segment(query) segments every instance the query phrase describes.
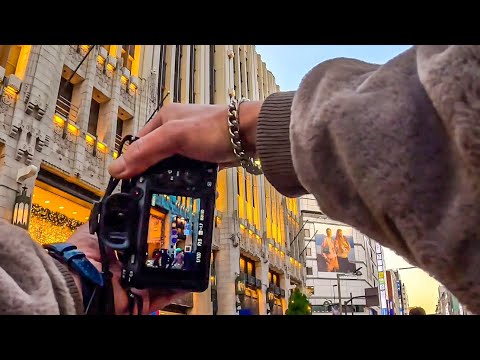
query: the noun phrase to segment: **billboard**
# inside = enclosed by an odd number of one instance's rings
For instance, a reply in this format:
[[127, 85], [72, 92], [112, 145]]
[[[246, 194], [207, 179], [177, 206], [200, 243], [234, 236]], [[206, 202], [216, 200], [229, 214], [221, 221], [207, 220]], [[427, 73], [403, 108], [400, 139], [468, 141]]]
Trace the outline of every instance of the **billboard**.
[[356, 271], [354, 244], [353, 237], [353, 227], [330, 224], [315, 224], [315, 237], [317, 265], [318, 272], [337, 272], [348, 273]]

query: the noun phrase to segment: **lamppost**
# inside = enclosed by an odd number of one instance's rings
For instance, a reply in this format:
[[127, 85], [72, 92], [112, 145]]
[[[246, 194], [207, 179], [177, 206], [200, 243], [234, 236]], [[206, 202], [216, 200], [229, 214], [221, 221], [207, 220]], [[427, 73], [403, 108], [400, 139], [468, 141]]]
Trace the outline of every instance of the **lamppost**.
[[267, 300], [269, 307], [268, 311], [267, 309], [267, 314], [273, 314], [273, 310], [275, 303], [275, 297], [274, 290], [273, 286], [269, 286], [267, 289]]
[[353, 275], [357, 276], [361, 276], [362, 274], [359, 270], [363, 267], [358, 267], [353, 273], [349, 274], [341, 273], [337, 273], [337, 285], [338, 289], [339, 307], [339, 311], [341, 316], [342, 314], [342, 302], [340, 280], [341, 277], [344, 277]]
[[243, 306], [244, 304], [246, 286], [245, 285], [245, 279], [239, 274], [237, 274], [237, 276], [235, 280], [235, 292], [238, 298], [239, 302], [236, 302], [237, 313]]

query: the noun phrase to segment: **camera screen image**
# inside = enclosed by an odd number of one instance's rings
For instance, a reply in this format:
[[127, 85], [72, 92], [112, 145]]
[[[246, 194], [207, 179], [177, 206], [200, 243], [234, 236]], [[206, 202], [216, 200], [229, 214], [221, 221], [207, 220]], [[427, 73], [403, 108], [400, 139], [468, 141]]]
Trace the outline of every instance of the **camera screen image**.
[[147, 242], [146, 266], [149, 268], [160, 269], [168, 269], [182, 271], [190, 271], [195, 270], [196, 265], [201, 255], [200, 250], [197, 255], [198, 236], [203, 234], [203, 225], [200, 216], [200, 199], [190, 197], [158, 194], [153, 194], [150, 209]]

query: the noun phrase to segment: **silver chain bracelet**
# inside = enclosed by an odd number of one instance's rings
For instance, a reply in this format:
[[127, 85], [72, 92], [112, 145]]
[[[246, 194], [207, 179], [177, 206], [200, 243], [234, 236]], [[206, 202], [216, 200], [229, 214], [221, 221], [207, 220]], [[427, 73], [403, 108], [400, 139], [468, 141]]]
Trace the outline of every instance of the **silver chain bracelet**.
[[241, 166], [249, 173], [255, 175], [259, 175], [264, 174], [259, 164], [257, 164], [254, 159], [248, 156], [245, 152], [240, 138], [239, 129], [239, 109], [240, 105], [244, 102], [250, 101], [249, 99], [243, 98], [239, 101], [235, 98], [236, 97], [231, 95], [228, 110], [228, 121], [229, 131], [233, 148], [234, 153], [239, 160]]

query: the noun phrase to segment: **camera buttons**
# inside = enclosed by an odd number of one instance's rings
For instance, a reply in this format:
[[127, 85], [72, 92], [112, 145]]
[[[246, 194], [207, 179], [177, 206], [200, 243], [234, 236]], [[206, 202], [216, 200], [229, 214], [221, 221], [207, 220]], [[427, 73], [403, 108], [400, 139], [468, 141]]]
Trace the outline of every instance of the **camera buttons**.
[[137, 197], [137, 199], [142, 197], [143, 193], [142, 189], [138, 188], [133, 188], [135, 189], [132, 189], [131, 193], [136, 199]]

